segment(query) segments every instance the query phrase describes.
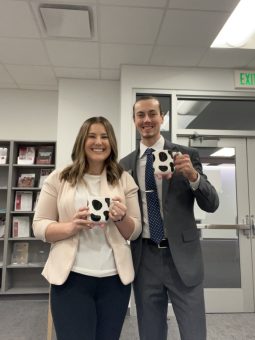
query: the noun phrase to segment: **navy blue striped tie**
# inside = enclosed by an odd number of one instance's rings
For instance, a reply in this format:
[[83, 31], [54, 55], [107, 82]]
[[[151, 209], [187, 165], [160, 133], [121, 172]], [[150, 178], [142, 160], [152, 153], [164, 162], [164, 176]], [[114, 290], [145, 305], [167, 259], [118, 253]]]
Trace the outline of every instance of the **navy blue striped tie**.
[[158, 244], [164, 237], [164, 231], [162, 218], [160, 212], [160, 207], [155, 178], [154, 174], [153, 165], [153, 154], [152, 156], [153, 149], [149, 148], [145, 150], [145, 155], [147, 155], [147, 158], [145, 170], [145, 187], [147, 202], [148, 218], [149, 222], [150, 236], [151, 239]]

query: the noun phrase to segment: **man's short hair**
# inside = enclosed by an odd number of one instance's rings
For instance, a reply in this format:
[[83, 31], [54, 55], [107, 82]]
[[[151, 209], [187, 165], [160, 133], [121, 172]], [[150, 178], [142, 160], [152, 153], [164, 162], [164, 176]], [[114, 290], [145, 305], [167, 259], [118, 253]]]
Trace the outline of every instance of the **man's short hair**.
[[162, 110], [161, 104], [158, 98], [157, 98], [153, 96], [147, 95], [143, 96], [142, 96], [138, 98], [137, 98], [133, 106], [133, 118], [135, 115], [135, 107], [136, 103], [141, 102], [139, 101], [152, 100], [156, 100], [158, 102], [160, 113], [160, 115], [164, 115], [164, 112]]

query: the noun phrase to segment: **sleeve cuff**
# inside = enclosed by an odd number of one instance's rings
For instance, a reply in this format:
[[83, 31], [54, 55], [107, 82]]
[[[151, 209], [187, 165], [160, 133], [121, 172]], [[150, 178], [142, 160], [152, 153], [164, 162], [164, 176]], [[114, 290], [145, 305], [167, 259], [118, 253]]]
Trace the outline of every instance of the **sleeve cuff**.
[[189, 181], [191, 189], [194, 191], [198, 189], [200, 182], [200, 175], [198, 172], [198, 176], [196, 181], [195, 182], [191, 182]]

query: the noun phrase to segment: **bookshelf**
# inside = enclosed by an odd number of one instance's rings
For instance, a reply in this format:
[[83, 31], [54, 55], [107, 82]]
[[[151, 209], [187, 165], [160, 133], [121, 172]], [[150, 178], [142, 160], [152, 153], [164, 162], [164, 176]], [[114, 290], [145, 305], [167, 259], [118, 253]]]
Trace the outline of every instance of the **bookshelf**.
[[7, 149], [7, 156], [5, 159], [1, 158], [0, 167], [0, 281], [0, 293], [2, 290], [3, 285], [4, 259], [4, 250], [6, 245], [5, 242], [6, 225], [7, 215], [7, 204], [8, 200], [9, 192], [8, 188], [10, 184], [10, 166], [9, 162], [10, 158], [10, 141], [1, 141], [0, 146], [1, 150]]
[[[50, 246], [49, 244], [35, 239], [32, 229], [32, 222], [34, 214], [34, 206], [41, 189], [39, 186], [42, 170], [47, 173], [51, 172], [55, 167], [55, 159], [56, 145], [55, 141], [0, 141], [0, 148], [8, 148], [6, 164], [0, 164], [0, 291], [0, 295], [17, 295], [48, 294], [49, 290], [49, 286], [46, 280], [42, 277], [41, 272], [46, 261]], [[51, 159], [49, 163], [36, 164], [37, 151], [42, 148], [48, 148], [52, 150]], [[29, 150], [34, 149], [35, 152], [34, 159], [30, 160], [30, 155], [25, 161], [17, 162], [20, 155], [20, 149], [24, 154], [24, 148]], [[19, 220], [23, 229], [21, 233], [13, 232], [13, 220], [16, 224]], [[26, 198], [29, 197], [29, 201], [17, 208], [18, 205], [16, 199], [21, 196]], [[26, 259], [19, 261], [13, 260], [25, 253], [24, 257]], [[19, 226], [19, 222], [15, 227], [15, 232]], [[16, 237], [21, 234], [27, 236], [23, 237]], [[25, 175], [25, 181], [20, 181]], [[18, 253], [14, 256], [15, 251]], [[27, 229], [24, 233], [24, 228]], [[4, 228], [4, 233], [1, 233]]]

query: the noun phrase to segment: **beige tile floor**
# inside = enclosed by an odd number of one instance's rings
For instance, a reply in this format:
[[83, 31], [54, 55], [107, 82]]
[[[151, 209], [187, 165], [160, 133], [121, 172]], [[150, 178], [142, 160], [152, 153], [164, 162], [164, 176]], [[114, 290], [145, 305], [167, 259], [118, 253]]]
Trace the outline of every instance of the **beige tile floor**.
[[[247, 314], [207, 314], [207, 331], [208, 335], [207, 340], [255, 340], [255, 314], [251, 313]], [[139, 340], [136, 321], [134, 317], [126, 317], [126, 318], [122, 333], [121, 340]], [[174, 317], [169, 319], [168, 330], [168, 340], [180, 340], [178, 328], [176, 321]]]
[[[46, 340], [47, 328], [47, 314], [48, 302], [44, 300], [10, 300], [0, 299], [0, 340]], [[243, 314], [207, 314], [207, 322], [208, 336], [207, 340], [255, 340], [255, 313]], [[139, 340], [137, 328], [136, 318], [127, 315], [120, 340]], [[180, 340], [178, 329], [175, 318], [171, 317], [169, 321], [169, 340]], [[54, 333], [52, 340], [56, 339]]]

